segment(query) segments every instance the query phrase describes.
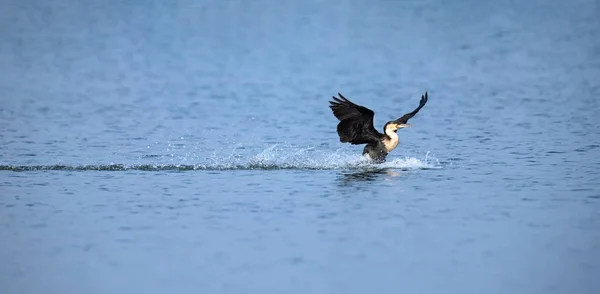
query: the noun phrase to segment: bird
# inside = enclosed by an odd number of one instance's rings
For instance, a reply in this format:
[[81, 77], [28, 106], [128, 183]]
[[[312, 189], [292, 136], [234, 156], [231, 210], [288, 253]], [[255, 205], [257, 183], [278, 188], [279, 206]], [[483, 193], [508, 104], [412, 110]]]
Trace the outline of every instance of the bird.
[[417, 114], [420, 110], [428, 102], [428, 95], [426, 91], [421, 97], [418, 107], [411, 112], [405, 114], [398, 119], [386, 122], [383, 128], [383, 134], [376, 130], [373, 123], [374, 113], [371, 109], [354, 103], [344, 97], [342, 94], [338, 93], [338, 97], [332, 96], [334, 101], [329, 101], [331, 109], [334, 115], [339, 121], [337, 128], [337, 132], [339, 136], [340, 142], [355, 145], [366, 144], [363, 150], [362, 155], [374, 163], [384, 163], [388, 154], [398, 146], [399, 140], [397, 130], [409, 127], [408, 120]]

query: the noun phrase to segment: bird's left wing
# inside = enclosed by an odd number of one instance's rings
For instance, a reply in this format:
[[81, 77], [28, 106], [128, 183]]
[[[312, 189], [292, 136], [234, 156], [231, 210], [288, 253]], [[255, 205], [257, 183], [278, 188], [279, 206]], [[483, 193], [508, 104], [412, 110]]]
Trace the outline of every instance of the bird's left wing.
[[340, 142], [349, 142], [352, 144], [362, 144], [377, 141], [380, 135], [374, 127], [373, 122], [374, 112], [366, 107], [358, 105], [348, 100], [338, 92], [339, 97], [333, 97], [334, 101], [330, 101], [330, 107], [332, 110], [334, 115], [340, 122], [337, 127], [337, 131], [340, 137]]

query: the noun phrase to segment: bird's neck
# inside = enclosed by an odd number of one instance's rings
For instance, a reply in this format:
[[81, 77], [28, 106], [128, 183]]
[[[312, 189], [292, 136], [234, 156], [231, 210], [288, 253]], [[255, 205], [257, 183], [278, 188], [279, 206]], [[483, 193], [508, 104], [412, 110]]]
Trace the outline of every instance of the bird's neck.
[[399, 142], [399, 138], [397, 133], [391, 130], [387, 129], [385, 131], [385, 135], [386, 135], [383, 140], [383, 143], [387, 151], [387, 152], [391, 152], [394, 148], [396, 148]]

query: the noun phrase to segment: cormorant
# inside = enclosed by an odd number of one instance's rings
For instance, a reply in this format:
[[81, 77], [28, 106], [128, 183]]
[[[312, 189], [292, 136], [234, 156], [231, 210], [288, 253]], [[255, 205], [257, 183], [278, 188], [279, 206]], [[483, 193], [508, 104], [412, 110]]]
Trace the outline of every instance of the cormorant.
[[389, 121], [384, 125], [383, 134], [377, 131], [374, 127], [373, 122], [374, 112], [368, 108], [355, 104], [347, 99], [338, 92], [339, 97], [332, 96], [335, 101], [330, 101], [330, 106], [336, 118], [340, 121], [337, 127], [337, 132], [340, 138], [340, 142], [349, 143], [354, 145], [363, 144], [367, 144], [363, 150], [362, 154], [378, 164], [384, 162], [387, 156], [399, 143], [399, 139], [396, 130], [411, 126], [406, 122], [420, 111], [419, 110], [427, 103], [428, 97], [427, 92], [421, 98], [419, 106], [414, 110], [393, 121]]

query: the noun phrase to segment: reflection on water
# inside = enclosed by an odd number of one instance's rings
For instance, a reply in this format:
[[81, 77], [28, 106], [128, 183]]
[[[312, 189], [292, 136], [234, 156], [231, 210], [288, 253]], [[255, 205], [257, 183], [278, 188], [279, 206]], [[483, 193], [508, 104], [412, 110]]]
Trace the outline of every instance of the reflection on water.
[[396, 170], [391, 169], [387, 168], [379, 168], [375, 169], [372, 169], [356, 171], [341, 171], [338, 178], [341, 184], [345, 186], [354, 183], [364, 182], [379, 181], [387, 179], [404, 175], [404, 174]]

